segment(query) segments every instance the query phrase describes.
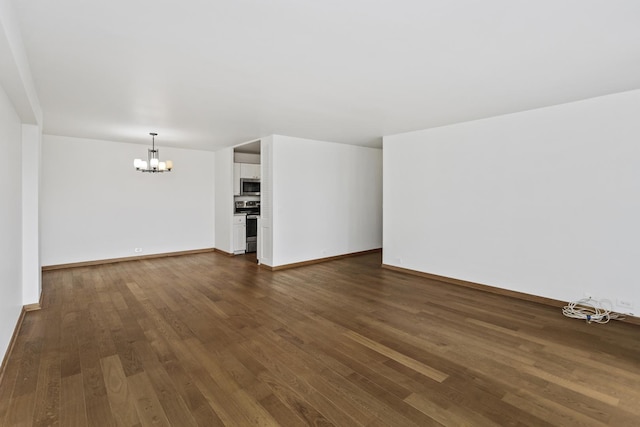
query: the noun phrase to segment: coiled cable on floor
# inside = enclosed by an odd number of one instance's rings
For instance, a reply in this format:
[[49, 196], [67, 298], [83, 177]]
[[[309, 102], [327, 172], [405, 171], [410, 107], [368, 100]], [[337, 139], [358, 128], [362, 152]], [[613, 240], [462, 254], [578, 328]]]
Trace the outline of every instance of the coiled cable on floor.
[[[571, 302], [568, 305], [564, 306], [562, 312], [567, 317], [585, 320], [588, 323], [606, 323], [613, 319], [621, 319], [620, 314], [611, 311], [612, 306], [609, 300], [597, 300], [590, 298], [585, 298], [577, 301]], [[607, 303], [609, 308], [603, 308], [603, 303]]]

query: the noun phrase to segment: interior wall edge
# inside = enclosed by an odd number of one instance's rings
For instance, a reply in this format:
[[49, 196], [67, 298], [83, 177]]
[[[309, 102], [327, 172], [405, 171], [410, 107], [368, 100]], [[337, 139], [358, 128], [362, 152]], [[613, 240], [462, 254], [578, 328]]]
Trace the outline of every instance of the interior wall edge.
[[74, 263], [51, 265], [42, 266], [42, 271], [47, 271], [81, 267], [101, 265], [122, 262], [141, 260], [158, 258], [178, 256], [195, 254], [213, 252], [218, 252], [219, 250], [212, 248], [205, 248], [201, 249], [198, 249], [183, 251], [162, 253], [128, 257], [86, 261]]
[[[448, 277], [391, 265], [382, 263], [381, 266], [382, 268], [402, 273], [420, 277], [448, 284], [479, 290], [485, 292], [533, 302], [549, 306], [561, 308], [565, 306], [568, 302], [558, 300], [550, 298], [511, 290], [491, 285], [477, 283], [460, 279]], [[625, 322], [640, 325], [640, 317], [623, 314], [624, 318], [616, 319]]]
[[373, 249], [365, 250], [327, 257], [303, 261], [289, 264], [285, 264], [274, 266], [263, 264], [259, 265], [262, 267], [268, 269], [272, 271], [276, 271], [300, 267], [310, 265], [317, 264], [340, 259], [351, 257], [364, 255], [372, 253], [377, 253], [382, 251], [382, 248], [375, 248]]

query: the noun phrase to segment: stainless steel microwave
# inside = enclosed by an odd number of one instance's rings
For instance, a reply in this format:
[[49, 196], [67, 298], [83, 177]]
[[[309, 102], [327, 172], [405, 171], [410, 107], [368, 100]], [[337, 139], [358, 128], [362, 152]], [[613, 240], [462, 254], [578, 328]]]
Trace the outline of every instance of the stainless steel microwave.
[[255, 195], [260, 195], [260, 179], [254, 179], [242, 178], [240, 181], [240, 194], [244, 196]]

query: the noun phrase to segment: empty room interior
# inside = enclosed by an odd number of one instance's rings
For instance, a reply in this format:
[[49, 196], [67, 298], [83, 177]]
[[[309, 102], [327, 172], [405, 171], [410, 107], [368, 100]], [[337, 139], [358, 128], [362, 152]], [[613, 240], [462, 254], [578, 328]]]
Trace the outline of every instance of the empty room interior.
[[574, 426], [640, 426], [640, 292], [638, 268], [640, 244], [640, 2], [633, 0], [508, 1], [218, 0], [204, 2], [0, 0], [0, 426], [299, 426]]

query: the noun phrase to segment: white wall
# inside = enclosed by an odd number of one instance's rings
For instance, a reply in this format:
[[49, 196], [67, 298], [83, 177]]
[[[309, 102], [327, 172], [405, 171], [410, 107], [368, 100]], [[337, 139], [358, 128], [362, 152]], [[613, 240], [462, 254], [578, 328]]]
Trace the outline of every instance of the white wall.
[[234, 210], [233, 199], [233, 148], [226, 148], [216, 152], [215, 165], [215, 194], [216, 200], [215, 213], [216, 249], [229, 253], [233, 253], [232, 222]]
[[22, 278], [23, 286], [22, 293], [24, 305], [39, 303], [41, 290], [40, 239], [39, 204], [41, 159], [41, 131], [38, 125], [22, 124], [22, 227]]
[[22, 266], [21, 177], [21, 121], [4, 91], [0, 85], [0, 154], [0, 232], [0, 361], [4, 355], [7, 348], [23, 305], [22, 300], [21, 272]]
[[[271, 143], [272, 203], [273, 214], [272, 223], [273, 242], [272, 251], [272, 266], [276, 266], [379, 248], [382, 242], [382, 199], [382, 152], [377, 149], [275, 135]], [[263, 170], [265, 162], [263, 145]]]
[[[621, 298], [635, 302], [635, 311], [640, 310], [640, 290], [637, 265], [640, 258], [640, 119], [640, 90], [567, 104], [384, 138], [384, 263], [411, 269], [566, 301], [582, 298], [585, 292], [614, 301]], [[618, 311], [633, 311], [615, 306]]]
[[260, 217], [258, 221], [257, 252], [258, 261], [262, 264], [270, 266], [274, 266], [273, 259], [273, 195], [273, 152], [274, 136], [261, 138], [261, 190], [260, 199], [261, 203], [260, 210]]
[[19, 25], [11, 0], [0, 0], [0, 83], [12, 104], [12, 107], [21, 119], [22, 123], [31, 124], [42, 124], [42, 111], [33, 81], [26, 51], [24, 47]]
[[[44, 135], [42, 145], [42, 188], [41, 207], [42, 265], [49, 265], [209, 248], [214, 247], [214, 152], [159, 147], [160, 158], [173, 160], [174, 170], [168, 173], [154, 174], [137, 172], [133, 166], [133, 158], [146, 158], [148, 146], [143, 145]], [[133, 248], [142, 248], [143, 253], [135, 253]]]
[[[40, 286], [40, 266], [38, 262], [38, 200], [37, 187], [39, 176], [38, 166], [39, 162], [38, 149], [42, 113], [32, 78], [17, 19], [10, 0], [0, 0], [0, 202], [0, 358], [3, 358], [20, 314], [22, 305], [35, 303], [39, 300]], [[22, 162], [23, 155], [30, 155], [29, 162]]]

